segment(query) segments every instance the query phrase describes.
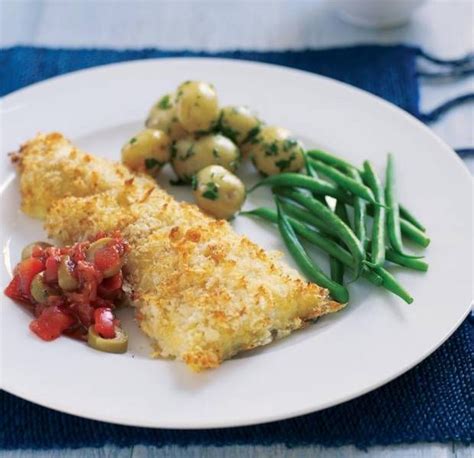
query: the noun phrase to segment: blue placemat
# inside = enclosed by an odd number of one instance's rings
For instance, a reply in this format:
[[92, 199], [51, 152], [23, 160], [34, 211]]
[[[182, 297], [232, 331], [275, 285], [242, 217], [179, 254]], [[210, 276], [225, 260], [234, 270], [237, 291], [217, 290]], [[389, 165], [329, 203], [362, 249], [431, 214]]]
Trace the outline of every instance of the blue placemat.
[[[474, 320], [471, 316], [439, 350], [411, 371], [379, 389], [357, 399], [320, 412], [288, 420], [250, 427], [200, 431], [181, 431], [125, 427], [82, 419], [43, 408], [0, 391], [0, 449], [98, 446], [108, 443], [125, 446], [140, 443], [159, 446], [174, 444], [182, 445], [195, 444], [211, 445], [284, 443], [289, 446], [316, 444], [332, 446], [351, 444], [362, 447], [403, 443], [459, 441], [470, 444], [474, 435], [474, 422], [472, 413], [473, 331]], [[358, 46], [349, 48], [287, 52], [229, 52], [216, 54], [216, 56], [268, 62], [299, 68], [332, 77], [355, 85], [383, 97], [419, 117], [416, 57], [421, 52], [417, 49], [404, 46]], [[0, 51], [0, 93], [4, 95], [16, 89], [52, 76], [83, 68], [119, 61], [157, 57], [184, 56], [207, 56], [211, 54], [184, 52], [167, 52], [154, 50], [126, 51], [96, 50], [71, 50], [16, 47]]]

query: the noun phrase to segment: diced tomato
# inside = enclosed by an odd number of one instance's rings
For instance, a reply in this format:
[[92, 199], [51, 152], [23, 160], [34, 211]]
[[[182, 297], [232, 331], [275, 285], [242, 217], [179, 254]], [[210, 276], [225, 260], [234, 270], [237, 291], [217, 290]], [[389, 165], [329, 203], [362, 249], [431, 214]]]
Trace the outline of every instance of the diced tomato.
[[45, 278], [46, 282], [50, 283], [57, 282], [58, 278], [58, 266], [59, 268], [60, 258], [57, 256], [51, 256], [46, 259], [45, 264]]
[[32, 252], [31, 256], [37, 258], [38, 258], [42, 257], [44, 253], [44, 249], [39, 245], [35, 245], [32, 249]]
[[44, 264], [40, 259], [31, 257], [27, 259], [18, 264], [16, 272], [20, 279], [20, 283], [19, 287], [21, 292], [24, 297], [29, 298], [31, 297], [30, 292], [30, 288], [33, 277], [44, 270]]
[[120, 265], [121, 259], [118, 248], [114, 243], [99, 250], [95, 253], [94, 260], [95, 266], [102, 272], [109, 270], [116, 267]]
[[65, 312], [56, 306], [50, 306], [43, 310], [38, 318], [34, 320], [30, 323], [30, 329], [43, 340], [48, 341], [54, 340], [75, 323], [75, 319], [69, 314]]
[[98, 287], [98, 295], [107, 299], [115, 297], [120, 290], [123, 282], [122, 271], [113, 276], [108, 278], [103, 279], [103, 280]]
[[85, 302], [89, 303], [97, 298], [97, 287], [102, 279], [102, 274], [90, 263], [83, 261], [79, 261], [76, 266], [76, 273], [81, 285], [80, 291], [71, 294], [70, 296], [73, 302]]
[[86, 253], [88, 246], [89, 248], [90, 243], [86, 241], [87, 242], [82, 242], [74, 244], [73, 246], [69, 248], [69, 254], [76, 263], [77, 263], [86, 259]]
[[95, 322], [94, 326], [95, 330], [98, 334], [104, 338], [115, 338], [115, 332], [114, 317], [111, 309], [102, 307], [95, 310], [94, 315]]
[[69, 303], [68, 307], [70, 311], [74, 314], [85, 329], [87, 330], [89, 326], [93, 323], [94, 319], [94, 314], [95, 308], [88, 302], [77, 302], [75, 303]]
[[23, 296], [23, 295], [20, 288], [20, 278], [18, 274], [16, 274], [12, 279], [4, 291], [5, 295], [6, 295], [12, 299], [18, 301], [23, 301], [28, 300], [28, 298]]

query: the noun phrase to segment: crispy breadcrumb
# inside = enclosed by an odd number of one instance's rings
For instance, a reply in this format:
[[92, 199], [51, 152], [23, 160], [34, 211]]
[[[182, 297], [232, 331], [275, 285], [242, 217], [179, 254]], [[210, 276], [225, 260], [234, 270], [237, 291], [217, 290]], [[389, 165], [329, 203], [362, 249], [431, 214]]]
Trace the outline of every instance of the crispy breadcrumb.
[[235, 233], [226, 221], [213, 219], [203, 214], [196, 206], [176, 201], [146, 176], [134, 175], [122, 166], [84, 153], [76, 149], [60, 133], [38, 136], [23, 146], [17, 157], [21, 174], [22, 210], [35, 217], [47, 216], [45, 225], [49, 235], [65, 243], [81, 240], [100, 231], [120, 230], [131, 247], [126, 269], [140, 328], [153, 340], [153, 356], [176, 358], [197, 371], [218, 366], [225, 360], [239, 352], [267, 344], [276, 338], [284, 337], [314, 318], [338, 310], [344, 306], [329, 299], [327, 290], [304, 280], [298, 273], [281, 262], [279, 253], [265, 251], [245, 237]]

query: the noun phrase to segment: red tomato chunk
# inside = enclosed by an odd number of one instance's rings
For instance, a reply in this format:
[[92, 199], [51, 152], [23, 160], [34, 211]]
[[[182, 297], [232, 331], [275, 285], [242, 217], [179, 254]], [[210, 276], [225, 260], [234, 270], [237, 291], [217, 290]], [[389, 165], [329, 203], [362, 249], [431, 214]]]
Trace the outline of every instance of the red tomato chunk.
[[52, 306], [44, 309], [38, 318], [34, 320], [30, 323], [30, 329], [43, 340], [50, 341], [58, 338], [61, 334], [72, 326], [76, 321], [74, 317], [62, 310], [56, 306]]
[[41, 273], [44, 269], [44, 264], [41, 260], [37, 258], [33, 257], [26, 259], [19, 264], [16, 269], [16, 272], [19, 278], [19, 287], [21, 294], [24, 298], [31, 298], [30, 289], [31, 283], [36, 274]]
[[94, 313], [95, 323], [94, 327], [96, 332], [101, 336], [105, 338], [115, 338], [115, 329], [114, 316], [111, 309], [102, 307], [96, 309]]

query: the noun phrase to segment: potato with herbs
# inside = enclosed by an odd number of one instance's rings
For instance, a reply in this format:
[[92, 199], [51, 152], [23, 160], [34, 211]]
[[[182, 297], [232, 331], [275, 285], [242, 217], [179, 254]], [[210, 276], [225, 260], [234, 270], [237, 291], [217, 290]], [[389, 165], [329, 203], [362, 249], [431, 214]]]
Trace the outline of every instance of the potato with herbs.
[[283, 128], [271, 126], [266, 126], [262, 128], [260, 133], [256, 139], [257, 142], [250, 148], [250, 156], [253, 163], [258, 170], [264, 175], [272, 175], [284, 172], [296, 172], [302, 168], [304, 164], [303, 146], [298, 140], [294, 139], [289, 131]]
[[260, 121], [251, 111], [248, 107], [242, 106], [227, 106], [222, 109], [220, 117], [219, 128], [222, 133], [240, 146], [249, 142], [258, 135], [260, 128]]
[[178, 88], [175, 101], [177, 117], [180, 123], [188, 132], [195, 133], [200, 133], [207, 132], [215, 126], [218, 120], [219, 114], [219, 109], [217, 95], [215, 90], [211, 84], [198, 81], [188, 81], [181, 84]]
[[176, 142], [172, 148], [172, 165], [175, 172], [179, 179], [185, 182], [190, 182], [193, 176], [202, 169], [210, 165], [220, 165], [232, 172], [236, 171], [240, 163], [240, 152], [237, 146], [228, 138], [220, 134], [210, 134], [196, 139], [191, 136], [189, 136]]
[[160, 130], [150, 129], [145, 129], [129, 140], [122, 148], [122, 162], [133, 171], [144, 172], [152, 176], [156, 176], [161, 169], [170, 159], [170, 155], [171, 139], [166, 133]]
[[176, 112], [175, 101], [175, 93], [169, 93], [160, 98], [157, 103], [154, 104], [150, 111], [145, 124], [147, 128], [162, 130], [173, 140], [179, 139], [187, 135], [187, 133], [183, 126], [179, 123]]
[[245, 200], [246, 193], [244, 184], [238, 177], [223, 167], [218, 165], [211, 165], [199, 171], [193, 178], [193, 192], [197, 205], [206, 212], [220, 219], [228, 219], [240, 210]]

